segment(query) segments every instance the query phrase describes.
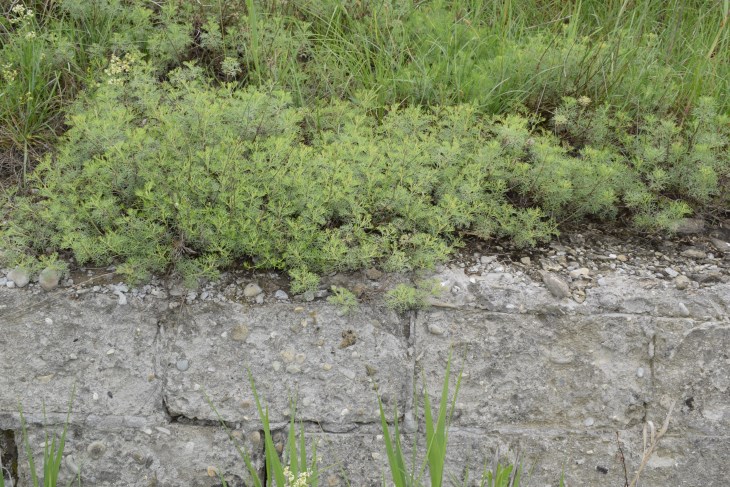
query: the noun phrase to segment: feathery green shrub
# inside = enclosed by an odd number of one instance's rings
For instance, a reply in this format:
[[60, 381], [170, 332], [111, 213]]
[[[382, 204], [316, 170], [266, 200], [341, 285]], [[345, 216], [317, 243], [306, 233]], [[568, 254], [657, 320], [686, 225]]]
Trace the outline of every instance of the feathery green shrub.
[[380, 266], [391, 272], [427, 268], [446, 259], [464, 236], [511, 238], [517, 245], [531, 245], [556, 233], [556, 223], [588, 217], [608, 219], [629, 213], [640, 227], [667, 228], [695, 206], [726, 202], [728, 174], [728, 118], [717, 113], [711, 100], [703, 100], [684, 126], [649, 116], [635, 124], [623, 123], [623, 114], [602, 108], [591, 110], [568, 98], [552, 122], [553, 131], [540, 130], [533, 119], [518, 115], [483, 117], [471, 104], [433, 109], [391, 107], [380, 123], [368, 114], [373, 104], [335, 101], [315, 109], [296, 108], [286, 92], [208, 84], [200, 68], [192, 63], [172, 71], [167, 82], [157, 83], [154, 66], [131, 53], [113, 61], [123, 68], [110, 69], [106, 81], [78, 101], [69, 119], [70, 128], [54, 157], [46, 157], [31, 176], [35, 194], [12, 198], [8, 211], [11, 218], [1, 235], [3, 247], [16, 256], [70, 250], [79, 263], [120, 264], [117, 270], [137, 280], [171, 267], [191, 281], [232, 265], [290, 270], [300, 292], [317, 287], [316, 273]]

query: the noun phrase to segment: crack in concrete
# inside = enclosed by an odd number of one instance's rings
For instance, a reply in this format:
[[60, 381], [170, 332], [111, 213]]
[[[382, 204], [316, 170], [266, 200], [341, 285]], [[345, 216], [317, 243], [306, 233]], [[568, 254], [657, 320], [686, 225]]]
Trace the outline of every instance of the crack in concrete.
[[8, 476], [3, 478], [9, 482], [8, 487], [12, 487], [18, 484], [18, 459], [19, 455], [15, 435], [15, 431], [11, 430], [0, 430], [0, 476]]

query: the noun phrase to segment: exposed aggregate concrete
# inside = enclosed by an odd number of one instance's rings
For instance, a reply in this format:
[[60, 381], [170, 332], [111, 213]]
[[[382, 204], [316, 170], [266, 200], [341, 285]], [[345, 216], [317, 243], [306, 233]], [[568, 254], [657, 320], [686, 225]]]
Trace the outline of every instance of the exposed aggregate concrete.
[[[585, 232], [529, 253], [507, 248], [488, 253], [472, 246], [453, 262], [424, 277], [438, 279], [444, 292], [433, 298], [431, 309], [399, 315], [385, 308], [382, 293], [410, 276], [383, 274], [375, 268], [358, 274], [326, 276], [318, 293], [292, 297], [285, 280], [275, 273], [229, 274], [191, 290], [174, 281], [158, 279], [136, 288], [117, 281], [111, 269], [78, 271], [48, 292], [31, 280], [19, 290], [12, 279], [19, 275], [9, 268], [0, 273], [0, 444], [5, 458], [18, 457], [18, 486], [28, 481], [17, 403], [22, 404], [33, 448], [39, 455], [45, 424], [56, 430], [65, 422], [70, 394], [75, 391], [62, 479], [80, 474], [84, 486], [219, 486], [218, 471], [233, 485], [249, 485], [250, 478], [217, 415], [262, 467], [263, 448], [256, 406], [246, 371], [250, 370], [260, 394], [266, 400], [279, 444], [290, 415], [289, 397], [297, 397], [297, 415], [307, 429], [309, 445], [316, 441], [324, 472], [319, 485], [381, 485], [386, 459], [378, 412], [378, 393], [389, 411], [398, 405], [407, 446], [416, 434], [423, 454], [423, 415], [413, 398], [427, 388], [436, 404], [450, 353], [453, 370], [463, 373], [449, 440], [448, 471], [457, 478], [478, 479], [486, 460], [491, 463], [496, 450], [511, 461], [519, 456], [535, 468], [530, 485], [556, 485], [564, 465], [567, 485], [624, 485], [619, 440], [630, 476], [642, 458], [642, 426], [650, 420], [659, 428], [674, 402], [669, 429], [643, 474], [641, 486], [725, 485], [730, 473], [730, 250], [727, 234], [690, 234], [671, 240], [644, 240]], [[360, 308], [348, 315], [325, 301], [330, 285], [346, 286], [360, 297]]]

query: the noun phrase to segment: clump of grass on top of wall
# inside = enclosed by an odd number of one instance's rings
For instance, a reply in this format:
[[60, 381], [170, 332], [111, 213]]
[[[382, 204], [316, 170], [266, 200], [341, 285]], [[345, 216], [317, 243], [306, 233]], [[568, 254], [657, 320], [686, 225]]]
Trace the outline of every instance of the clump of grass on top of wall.
[[63, 2], [10, 2], [0, 17], [0, 63], [4, 85], [0, 90], [0, 149], [10, 148], [24, 154], [24, 166], [63, 129], [63, 112], [79, 90], [94, 84], [99, 73], [107, 67], [109, 56], [139, 50], [161, 78], [185, 61], [195, 61], [217, 80], [257, 86], [271, 84], [292, 94], [297, 105], [315, 105], [323, 98], [356, 99], [360, 89], [375, 91], [379, 117], [393, 103], [432, 105], [474, 104], [484, 113], [508, 113], [523, 105], [544, 113], [560, 105], [563, 96], [585, 96], [633, 115], [672, 114], [685, 119], [703, 95], [717, 99], [722, 114], [730, 108], [726, 95], [730, 88], [730, 1], [648, 0], [644, 2], [609, 2], [589, 0], [562, 2], [467, 1], [414, 3], [407, 0], [259, 2], [254, 0], [150, 3], [140, 0], [67, 0]]

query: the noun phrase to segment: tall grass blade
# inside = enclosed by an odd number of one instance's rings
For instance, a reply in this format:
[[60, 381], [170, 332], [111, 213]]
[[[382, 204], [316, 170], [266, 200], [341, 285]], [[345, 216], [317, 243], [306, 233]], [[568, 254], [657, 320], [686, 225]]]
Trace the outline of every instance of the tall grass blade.
[[392, 479], [395, 487], [409, 487], [407, 480], [403, 457], [400, 448], [397, 414], [397, 407], [395, 411], [394, 422], [395, 437], [396, 439], [395, 446], [392, 440], [380, 397], [378, 397], [378, 401], [380, 414], [381, 424]]
[[[232, 434], [219, 412], [205, 391], [203, 393], [207, 402], [218, 418], [219, 422], [228, 435], [229, 439], [233, 442], [249, 473], [254, 483], [254, 487], [262, 487], [256, 468], [254, 466], [250, 456], [243, 448], [236, 438]], [[223, 476], [219, 472], [219, 476]]]
[[270, 429], [268, 405], [265, 410], [262, 406], [250, 369], [248, 372], [250, 384], [253, 392], [258, 412], [263, 425], [264, 433], [264, 441], [265, 457], [267, 477], [267, 483], [272, 484], [274, 479], [278, 486], [283, 487], [286, 481], [282, 465], [277, 453]]

